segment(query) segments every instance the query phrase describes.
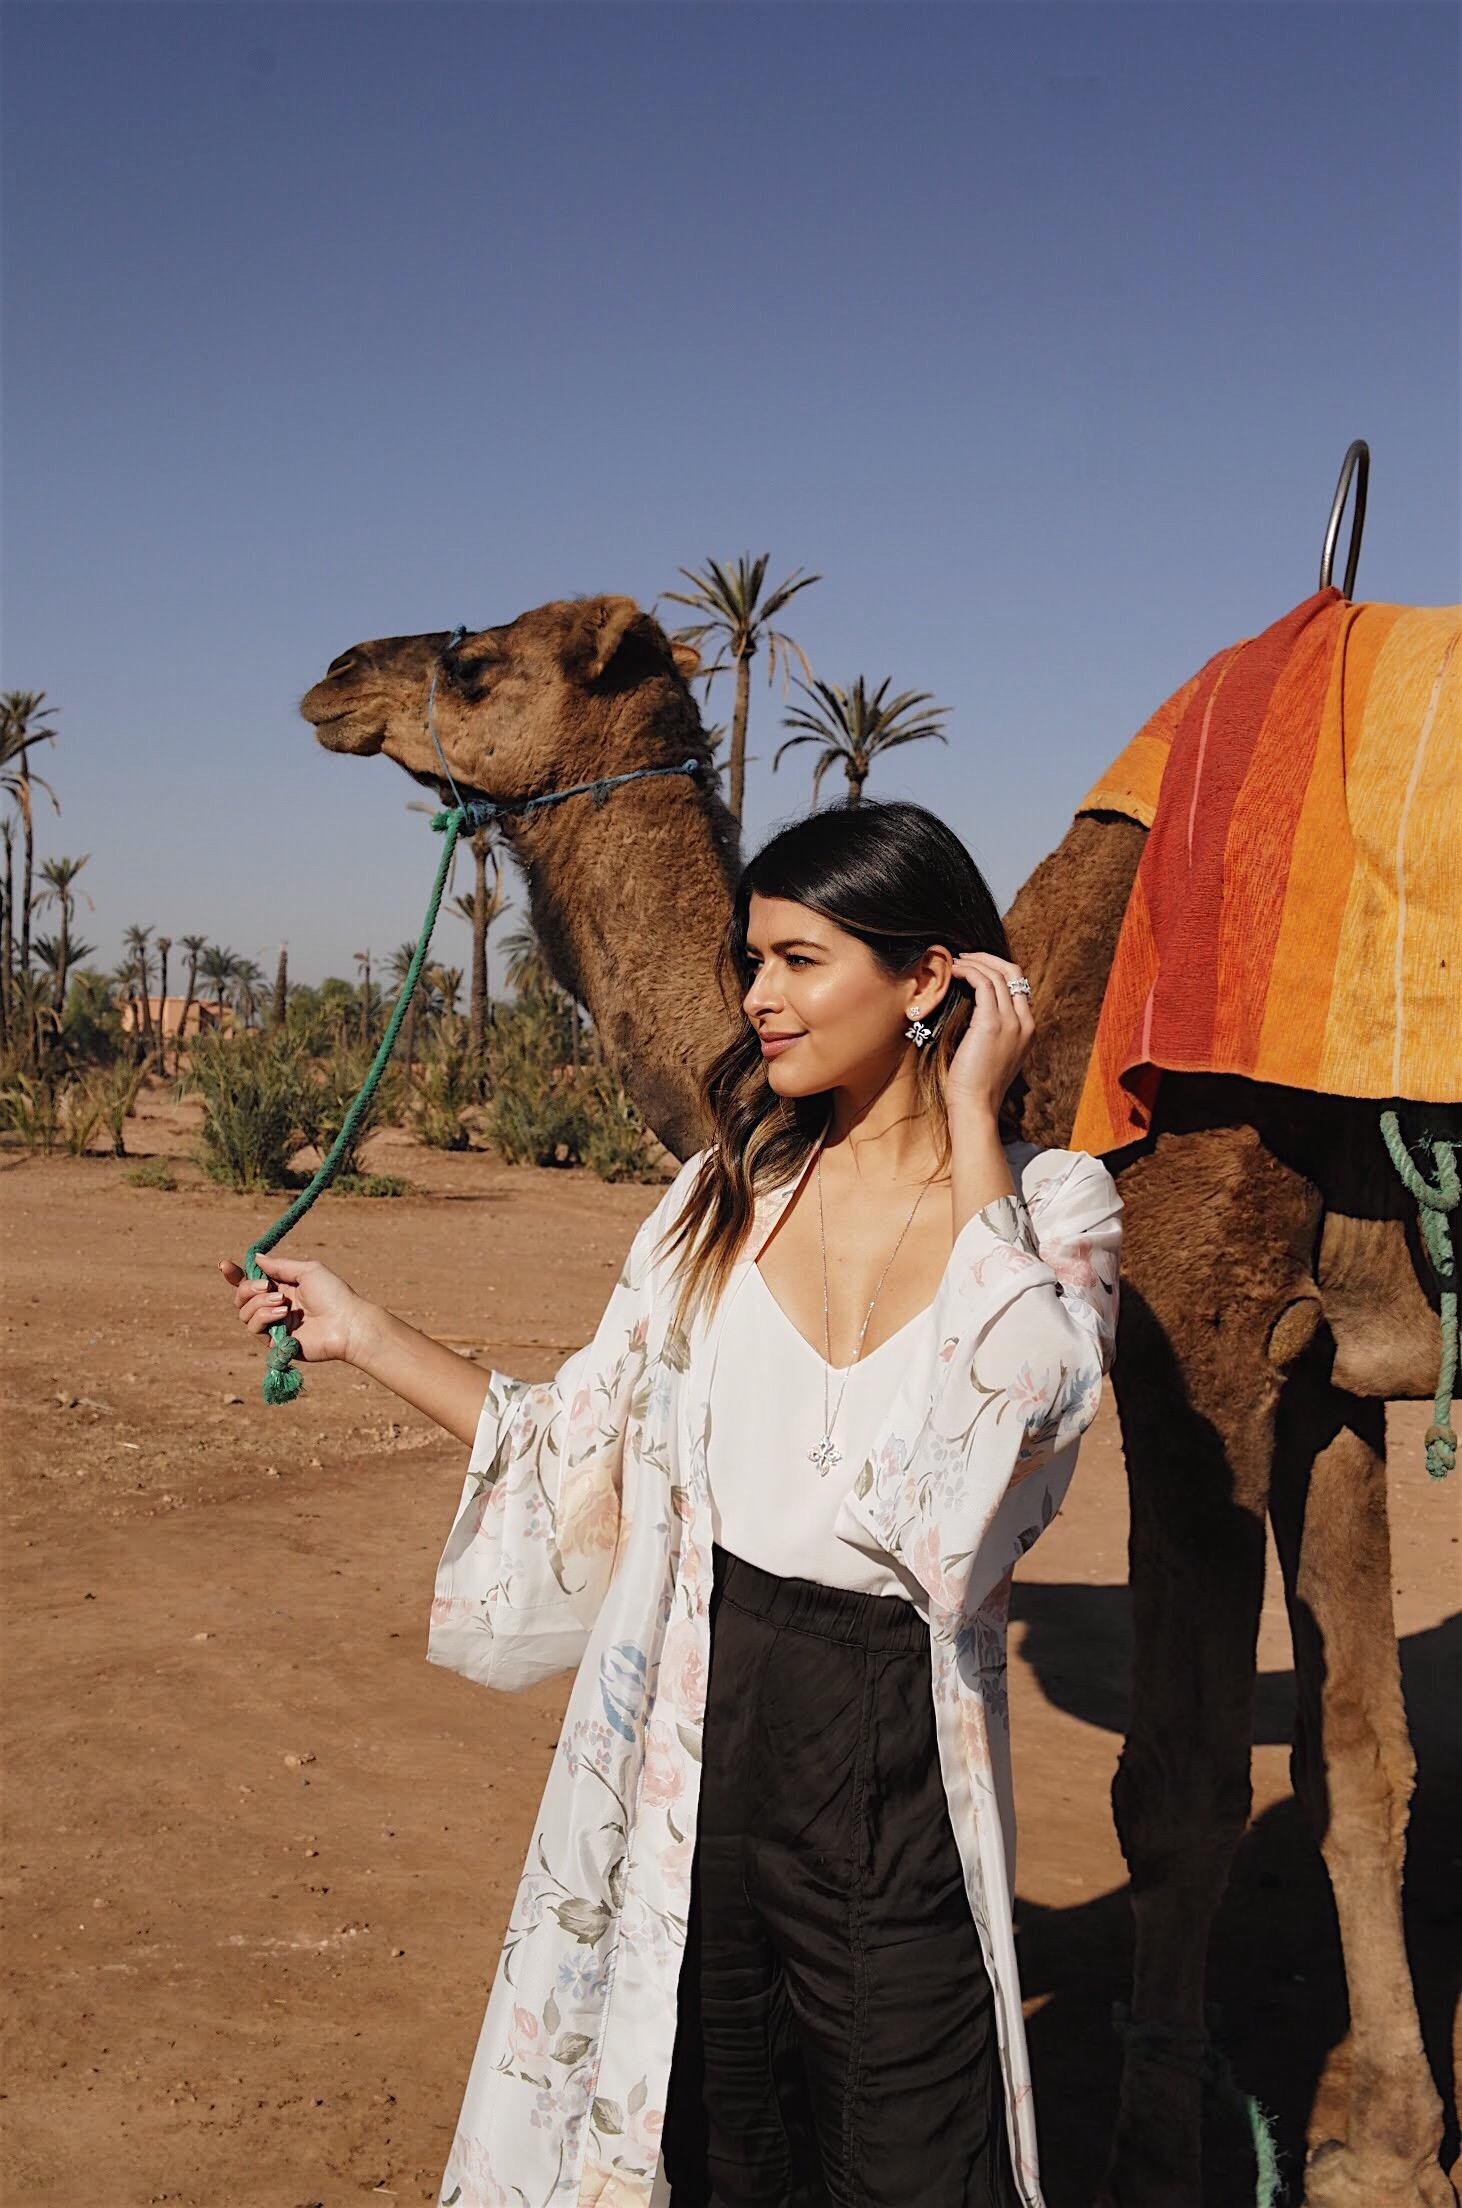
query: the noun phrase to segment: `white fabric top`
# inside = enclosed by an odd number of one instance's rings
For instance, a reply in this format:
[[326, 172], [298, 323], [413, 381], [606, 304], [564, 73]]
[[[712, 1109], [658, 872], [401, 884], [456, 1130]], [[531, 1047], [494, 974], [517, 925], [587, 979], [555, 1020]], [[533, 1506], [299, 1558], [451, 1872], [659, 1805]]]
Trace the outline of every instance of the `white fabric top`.
[[[833, 1532], [842, 1500], [890, 1406], [917, 1334], [931, 1334], [937, 1320], [933, 1303], [848, 1368], [833, 1367], [808, 1343], [780, 1306], [757, 1263], [730, 1302], [710, 1392], [711, 1436], [707, 1467], [714, 1539], [728, 1552], [779, 1576], [797, 1577], [849, 1591], [902, 1597], [928, 1616], [925, 1590], [890, 1556], [873, 1556]], [[823, 1433], [825, 1371], [834, 1442], [843, 1454], [824, 1476], [807, 1455]]]

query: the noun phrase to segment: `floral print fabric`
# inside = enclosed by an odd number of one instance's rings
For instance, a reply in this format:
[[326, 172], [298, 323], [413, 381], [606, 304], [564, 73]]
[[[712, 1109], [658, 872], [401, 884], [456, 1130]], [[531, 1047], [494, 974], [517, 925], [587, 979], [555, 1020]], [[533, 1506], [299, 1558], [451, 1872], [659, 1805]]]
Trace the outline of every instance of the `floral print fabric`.
[[[649, 2208], [658, 2162], [694, 1845], [709, 1648], [711, 1529], [706, 1473], [710, 1377], [728, 1304], [799, 1183], [766, 1194], [722, 1302], [683, 1333], [670, 1326], [673, 1280], [654, 1252], [700, 1161], [693, 1157], [639, 1230], [593, 1341], [542, 1384], [492, 1374], [455, 1519], [437, 1571], [428, 1658], [488, 1686], [514, 1690], [577, 1666], [561, 1734], [506, 1933], [440, 2194], [443, 2208]], [[1026, 2208], [1043, 2208], [1012, 1925], [1014, 1834], [1005, 1679], [1006, 1628], [1012, 1569], [1060, 1506], [1113, 1354], [1122, 1204], [1108, 1170], [1088, 1154], [1013, 1145], [1006, 1152], [1020, 1197], [999, 1199], [960, 1229], [940, 1284], [932, 1329], [919, 1330], [884, 1424], [839, 1506], [839, 1534], [912, 1572], [928, 1595], [937, 1737], [946, 1799], [992, 1984], [1013, 2165]]]

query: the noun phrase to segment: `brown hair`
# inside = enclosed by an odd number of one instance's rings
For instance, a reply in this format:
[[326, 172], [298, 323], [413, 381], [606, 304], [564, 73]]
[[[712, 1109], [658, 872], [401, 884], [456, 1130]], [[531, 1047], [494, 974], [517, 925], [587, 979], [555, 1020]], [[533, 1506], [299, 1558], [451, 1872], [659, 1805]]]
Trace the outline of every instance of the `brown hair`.
[[[735, 1005], [753, 981], [747, 941], [751, 895], [790, 900], [817, 913], [867, 944], [890, 977], [909, 973], [932, 944], [1010, 958], [1007, 936], [991, 892], [968, 850], [937, 815], [909, 801], [830, 806], [790, 825], [772, 837], [743, 869], [717, 959], [716, 980], [729, 1007]], [[719, 1298], [751, 1227], [759, 1195], [797, 1178], [828, 1119], [827, 1094], [787, 1100], [771, 1089], [754, 1027], [744, 1018], [735, 1037], [713, 1060], [702, 1080], [703, 1113], [714, 1132], [676, 1220], [661, 1239], [662, 1250], [677, 1254], [679, 1287], [673, 1324], [683, 1327], [698, 1304]], [[943, 1090], [950, 1061], [969, 1024], [974, 995], [957, 976], [926, 1020], [936, 1031], [915, 1059], [918, 1109], [933, 1120], [941, 1172], [949, 1162], [950, 1138]], [[1016, 1131], [1010, 1105], [1025, 1087], [1018, 1075], [1002, 1107], [1000, 1134], [1009, 1141]]]

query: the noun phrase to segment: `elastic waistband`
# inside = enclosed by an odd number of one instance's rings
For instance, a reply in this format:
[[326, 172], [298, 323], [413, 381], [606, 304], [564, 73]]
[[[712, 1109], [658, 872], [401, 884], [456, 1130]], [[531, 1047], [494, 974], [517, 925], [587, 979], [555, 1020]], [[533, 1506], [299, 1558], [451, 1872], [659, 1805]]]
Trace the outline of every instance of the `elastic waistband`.
[[906, 1653], [929, 1652], [929, 1628], [912, 1603], [899, 1597], [843, 1590], [804, 1579], [776, 1575], [713, 1544], [714, 1593], [724, 1593], [737, 1607], [764, 1618], [771, 1624], [788, 1627], [836, 1642], [880, 1650]]

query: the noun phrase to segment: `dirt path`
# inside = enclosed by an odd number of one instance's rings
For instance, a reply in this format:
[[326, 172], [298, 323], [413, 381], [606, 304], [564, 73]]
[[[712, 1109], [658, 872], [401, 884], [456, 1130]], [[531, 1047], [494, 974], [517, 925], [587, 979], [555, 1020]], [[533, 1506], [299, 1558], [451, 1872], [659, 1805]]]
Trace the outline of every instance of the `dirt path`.
[[[417, 1416], [342, 1370], [310, 1371], [301, 1401], [277, 1412], [259, 1402], [260, 1354], [243, 1338], [213, 1266], [267, 1224], [272, 1207], [191, 1183], [172, 1195], [129, 1187], [116, 1160], [0, 1161], [4, 1299], [7, 2010], [5, 2204], [278, 2208], [434, 2199], [510, 1898], [555, 1738], [562, 1686], [515, 1698], [488, 1695], [423, 1663], [430, 1578], [460, 1487], [465, 1453]], [[1106, 1797], [1121, 1732], [1126, 1657], [1125, 1494], [1111, 1404], [1088, 1438], [1072, 1500], [1025, 1566], [1011, 1631], [1023, 1965], [1051, 2208], [1088, 2201], [1117, 2073], [1109, 2004], [1125, 1991], [1129, 1909]], [[592, 1331], [630, 1238], [656, 1192], [424, 1153], [383, 1136], [372, 1157], [430, 1192], [395, 1202], [334, 1201], [292, 1240], [419, 1324], [525, 1378], [543, 1375]], [[1291, 2152], [1336, 2091], [1320, 2077], [1345, 2020], [1328, 1894], [1288, 1793], [1288, 1643], [1273, 1575], [1263, 1629], [1255, 1817], [1215, 1941], [1214, 1983], [1239, 2077], [1277, 2111]], [[1456, 1934], [1458, 1774], [1446, 1737], [1458, 1689], [1454, 1622], [1459, 1491], [1427, 1481], [1419, 1456], [1424, 1406], [1391, 1413], [1396, 1605], [1422, 1773], [1413, 1822], [1409, 1907], [1435, 2067], [1446, 2064], [1448, 1949]], [[182, 1153], [184, 1120], [154, 1101], [132, 1148]]]

